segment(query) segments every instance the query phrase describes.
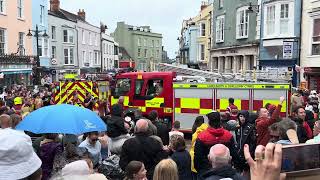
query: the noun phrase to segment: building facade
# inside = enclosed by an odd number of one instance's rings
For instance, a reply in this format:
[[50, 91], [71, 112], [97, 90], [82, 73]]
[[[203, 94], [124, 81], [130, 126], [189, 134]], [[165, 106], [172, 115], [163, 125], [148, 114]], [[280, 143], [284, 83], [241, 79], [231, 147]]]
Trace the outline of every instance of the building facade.
[[77, 22], [70, 13], [60, 8], [60, 0], [50, 0], [50, 9], [48, 13], [50, 43], [51, 49], [50, 47], [51, 57], [50, 67], [52, 70], [53, 80], [57, 80], [62, 79], [70, 74], [80, 74], [80, 72], [77, 49], [78, 43], [77, 26]]
[[91, 24], [86, 21], [86, 14], [84, 10], [79, 10], [78, 15], [73, 15], [74, 19], [76, 19], [77, 23], [77, 27], [76, 29], [78, 33], [78, 52], [80, 71], [81, 74], [89, 72], [99, 72], [101, 68], [101, 46], [100, 27], [95, 26]]
[[210, 53], [209, 67], [211, 71], [225, 72], [230, 73], [237, 73], [249, 70], [253, 70], [257, 64], [258, 51], [257, 28], [257, 12], [249, 13], [248, 9], [250, 4], [257, 5], [256, 1], [253, 2], [249, 0], [218, 0], [213, 2], [213, 10], [212, 26], [213, 34], [212, 47]]
[[[260, 51], [259, 66], [264, 70], [275, 73], [286, 72], [291, 74], [295, 66], [295, 64], [299, 64], [299, 57], [301, 26], [301, 6], [302, 0], [261, 0], [261, 30]], [[293, 86], [296, 86], [298, 80], [297, 78], [297, 74], [294, 70], [292, 80]]]
[[29, 56], [33, 54], [32, 51], [32, 40], [25, 37], [29, 29], [33, 28], [32, 27], [32, 0], [0, 0], [0, 73], [1, 75], [0, 84], [7, 85], [15, 83], [31, 84], [30, 77], [32, 74], [32, 65], [33, 57]]
[[125, 24], [124, 22], [118, 22], [117, 27], [115, 31], [112, 35], [115, 39], [120, 45], [122, 47], [126, 50], [129, 55], [135, 62], [136, 67], [138, 70], [151, 71], [155, 70], [157, 63], [161, 62], [162, 56], [162, 34], [152, 32], [149, 26], [141, 26], [139, 27]]
[[114, 38], [109, 35], [105, 33], [102, 33], [102, 40], [101, 38], [102, 44], [102, 56], [103, 70], [109, 70], [120, 67], [118, 65], [119, 59], [118, 55], [119, 49], [118, 51], [119, 44], [116, 42], [115, 42]]
[[[35, 1], [33, 0], [32, 3], [32, 29], [35, 30], [37, 25], [39, 29], [39, 30], [43, 32], [39, 35], [41, 35], [45, 32], [48, 33], [48, 1], [46, 0], [39, 0]], [[38, 44], [39, 44], [39, 50], [40, 62], [40, 66], [45, 67], [49, 67], [51, 58], [49, 44], [49, 38], [40, 36]], [[37, 55], [37, 41], [33, 36], [32, 41], [32, 51], [33, 55]]]
[[311, 0], [303, 2], [302, 22], [301, 28], [302, 26], [301, 43], [301, 52], [300, 50], [301, 58], [301, 68], [300, 72], [301, 82], [307, 82], [308, 86], [307, 88], [312, 90], [316, 90], [320, 91], [320, 0]]

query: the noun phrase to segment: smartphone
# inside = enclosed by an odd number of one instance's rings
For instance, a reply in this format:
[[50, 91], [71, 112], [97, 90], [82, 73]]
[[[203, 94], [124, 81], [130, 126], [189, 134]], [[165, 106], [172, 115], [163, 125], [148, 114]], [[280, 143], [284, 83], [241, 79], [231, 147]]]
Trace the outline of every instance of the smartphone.
[[306, 171], [318, 169], [320, 169], [320, 144], [300, 144], [296, 145], [293, 145], [283, 146], [282, 155], [282, 167], [281, 172], [286, 173], [292, 173]]

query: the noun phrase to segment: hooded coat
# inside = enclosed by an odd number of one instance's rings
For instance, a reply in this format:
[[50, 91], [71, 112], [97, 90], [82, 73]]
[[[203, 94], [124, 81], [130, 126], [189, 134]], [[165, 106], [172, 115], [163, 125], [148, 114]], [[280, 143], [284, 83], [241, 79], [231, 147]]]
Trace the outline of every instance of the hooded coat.
[[[237, 149], [240, 156], [240, 158], [243, 163], [240, 164], [246, 164], [246, 162], [244, 156], [244, 151], [243, 149], [245, 144], [248, 144], [250, 149], [249, 150], [252, 156], [253, 155], [256, 147], [256, 133], [255, 126], [249, 122], [249, 112], [244, 110], [238, 114], [237, 118], [239, 121], [240, 127], [236, 131]], [[243, 123], [240, 122], [239, 117], [241, 115], [243, 115], [245, 118], [245, 122]]]
[[116, 104], [112, 106], [111, 117], [104, 118], [106, 119], [107, 128], [108, 127], [107, 131], [107, 135], [111, 138], [115, 138], [121, 136], [119, 135], [124, 135], [128, 133], [128, 132], [124, 125], [124, 120], [121, 116], [123, 112], [122, 106], [120, 104]]

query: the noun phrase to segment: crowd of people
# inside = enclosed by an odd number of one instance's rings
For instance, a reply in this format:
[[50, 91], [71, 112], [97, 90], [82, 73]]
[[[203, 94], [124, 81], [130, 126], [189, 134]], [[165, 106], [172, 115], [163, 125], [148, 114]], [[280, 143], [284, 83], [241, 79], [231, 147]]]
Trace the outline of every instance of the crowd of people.
[[[174, 121], [172, 129], [159, 118], [157, 110], [151, 111], [145, 118], [140, 110], [124, 110], [121, 102], [110, 107], [101, 117], [107, 126], [107, 132], [92, 132], [74, 135], [68, 134], [50, 134], [36, 135], [31, 133], [14, 130], [17, 124], [32, 111], [52, 104], [51, 99], [52, 87], [47, 87], [43, 90], [35, 89], [31, 91], [22, 86], [14, 86], [7, 89], [2, 93], [0, 103], [0, 179], [26, 179], [30, 180], [67, 179], [78, 179], [147, 180], [213, 180], [227, 178], [238, 180], [248, 179], [257, 180], [276, 180], [284, 178], [285, 174], [280, 174], [282, 161], [282, 147], [291, 144], [308, 143], [320, 143], [320, 121], [318, 121], [319, 103], [319, 97], [315, 91], [298, 91], [291, 96], [291, 116], [282, 119], [279, 114], [285, 100], [284, 96], [279, 98], [279, 104], [268, 104], [256, 113], [252, 113], [238, 109], [234, 102], [233, 97], [229, 99], [229, 106], [224, 113], [214, 111], [204, 116], [199, 116], [195, 119], [192, 129], [192, 138], [190, 150], [187, 146], [184, 135], [180, 130], [180, 121]], [[92, 110], [96, 100], [88, 94], [85, 101], [85, 107]]]

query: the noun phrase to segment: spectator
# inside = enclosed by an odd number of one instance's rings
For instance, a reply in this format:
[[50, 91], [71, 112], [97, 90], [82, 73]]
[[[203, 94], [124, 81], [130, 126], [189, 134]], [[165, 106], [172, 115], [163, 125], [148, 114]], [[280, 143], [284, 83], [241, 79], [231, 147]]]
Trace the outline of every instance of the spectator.
[[161, 139], [164, 145], [168, 145], [169, 143], [169, 131], [170, 131], [168, 127], [163, 123], [159, 121], [158, 116], [158, 112], [155, 110], [154, 110], [150, 112], [148, 116], [152, 123], [156, 126], [157, 130], [157, 137], [158, 135]]
[[93, 111], [94, 106], [96, 103], [96, 101], [94, 97], [92, 97], [91, 93], [88, 92], [86, 95], [86, 97], [84, 101], [84, 104], [85, 108], [89, 109]]
[[5, 114], [4, 114], [0, 116], [0, 126], [2, 129], [11, 128], [12, 126], [12, 120], [9, 115]]
[[40, 143], [40, 154], [39, 156], [42, 162], [42, 166], [43, 173], [42, 180], [46, 180], [50, 179], [53, 168], [53, 165], [55, 156], [63, 151], [63, 147], [61, 143], [59, 142], [57, 142], [58, 134], [46, 134], [45, 133], [44, 138]]
[[93, 165], [91, 160], [87, 159], [88, 160], [80, 160], [72, 162], [68, 164], [62, 169], [61, 174], [63, 176], [80, 175], [89, 175], [93, 173]]
[[278, 123], [276, 123], [272, 124], [271, 126], [269, 126], [268, 130], [270, 135], [270, 139], [269, 142], [274, 143], [278, 142], [279, 140], [279, 135], [280, 137], [279, 132]]
[[294, 93], [291, 97], [291, 112], [293, 112], [296, 108], [304, 105], [304, 100], [302, 96], [303, 93], [302, 90], [298, 90], [298, 92]]
[[93, 166], [96, 167], [100, 164], [102, 160], [101, 153], [101, 144], [98, 140], [99, 134], [98, 132], [90, 132], [87, 137], [86, 140], [82, 142], [79, 146], [79, 147], [83, 147], [87, 149], [90, 154], [91, 159], [92, 157]]
[[13, 179], [25, 179], [40, 180], [42, 172], [41, 167], [42, 162], [33, 150], [32, 145], [31, 138], [22, 132], [14, 130], [8, 128], [6, 129], [0, 129], [0, 171], [1, 171], [0, 175], [0, 179], [6, 180]]
[[184, 134], [178, 130], [180, 130], [180, 121], [177, 120], [175, 121], [174, 122], [172, 131], [169, 132], [169, 139], [171, 139], [171, 136], [177, 134], [175, 135], [179, 135], [183, 137], [184, 137]]
[[315, 121], [314, 113], [312, 111], [306, 110], [305, 109], [306, 117], [305, 115], [305, 120], [309, 126], [312, 131]]
[[300, 143], [305, 143], [307, 140], [312, 138], [312, 131], [308, 124], [305, 120], [306, 116], [306, 113], [303, 107], [301, 106], [302, 107], [297, 107], [293, 112], [294, 121], [296, 122], [297, 126], [297, 132], [298, 138]]
[[231, 158], [229, 148], [222, 144], [216, 144], [210, 148], [210, 152], [209, 153], [208, 158], [211, 164], [212, 168], [204, 174], [202, 175], [203, 179], [209, 180], [222, 179], [227, 178], [225, 179], [242, 180], [244, 179], [236, 170], [232, 168], [231, 162]]
[[12, 122], [12, 129], [15, 129], [16, 127], [22, 119], [20, 115], [14, 114], [13, 113], [10, 117]]
[[306, 140], [306, 144], [313, 144], [320, 143], [320, 121], [316, 121], [314, 125], [313, 134], [314, 138], [307, 141]]
[[145, 168], [144, 164], [142, 162], [138, 161], [132, 161], [127, 165], [126, 170], [126, 176], [124, 180], [147, 180], [146, 174], [147, 170]]
[[192, 180], [191, 167], [191, 157], [189, 153], [185, 150], [186, 148], [186, 146], [185, 141], [183, 137], [177, 134], [175, 134], [171, 136], [170, 143], [170, 147], [173, 152], [172, 156], [171, 154], [171, 158], [177, 165], [179, 177], [179, 180]]
[[[297, 131], [297, 126], [295, 122], [290, 119], [284, 119], [278, 123], [279, 137], [279, 141], [277, 142], [278, 144], [287, 145], [298, 143], [299, 143], [296, 131]], [[294, 130], [292, 131], [290, 133], [290, 130]], [[292, 133], [293, 132], [295, 133]]]
[[257, 138], [257, 145], [264, 145], [264, 146], [268, 143], [270, 139], [270, 135], [268, 129], [268, 127], [275, 123], [278, 118], [279, 118], [279, 114], [282, 107], [282, 105], [285, 99], [284, 97], [280, 97], [280, 102], [276, 109], [272, 114], [271, 118], [269, 117], [269, 113], [267, 109], [265, 108], [261, 108], [259, 112], [259, 116], [257, 120], [256, 120]]
[[178, 173], [177, 165], [176, 164], [173, 160], [169, 159], [165, 159], [158, 163], [155, 169], [153, 177], [153, 180], [179, 180]]
[[192, 139], [190, 151], [191, 161], [191, 167], [193, 179], [197, 179], [197, 172], [195, 168], [194, 167], [194, 152], [195, 144], [199, 134], [203, 131], [207, 129], [208, 128], [208, 124], [206, 123], [201, 124], [196, 130], [195, 133], [192, 134]]
[[194, 134], [196, 132], [197, 128], [201, 126], [204, 122], [204, 117], [203, 116], [200, 116], [196, 117], [195, 121], [192, 127], [192, 134]]
[[234, 100], [233, 98], [229, 98], [229, 107], [228, 105], [226, 113], [229, 114], [231, 120], [236, 120], [237, 118], [238, 111], [238, 107], [235, 105], [234, 104]]
[[249, 170], [249, 166], [246, 165], [246, 161], [244, 157], [244, 154], [243, 149], [245, 144], [249, 144], [250, 146], [250, 152], [253, 156], [256, 144], [256, 131], [254, 125], [250, 124], [249, 121], [249, 112], [247, 111], [240, 111], [240, 112], [238, 115], [238, 122], [239, 120], [240, 127], [236, 132], [237, 145], [238, 149], [238, 153], [242, 162], [241, 164], [242, 164], [241, 170]]
[[110, 139], [109, 138], [110, 141], [108, 147], [109, 148], [111, 153], [115, 154], [119, 154], [121, 153], [121, 149], [123, 144], [130, 136], [128, 133], [128, 131], [125, 127], [125, 122], [123, 118], [121, 116], [123, 112], [122, 106], [118, 104], [116, 104], [112, 106], [111, 117], [104, 117], [105, 120], [108, 128], [107, 130], [107, 134]]
[[122, 150], [119, 163], [122, 170], [125, 170], [126, 166], [132, 161], [139, 161], [143, 162], [147, 171], [147, 175], [148, 179], [152, 179], [153, 172], [156, 165], [159, 162], [163, 159], [168, 157], [168, 155], [163, 148], [162, 148], [160, 143], [154, 138], [150, 137], [147, 135], [148, 131], [148, 123], [146, 120], [142, 119], [137, 121], [135, 129], [135, 137], [130, 139], [126, 140], [122, 147]]
[[219, 112], [212, 112], [207, 115], [209, 120], [209, 127], [205, 130], [199, 134], [195, 144], [194, 155], [194, 166], [198, 173], [198, 176], [200, 176], [206, 171], [210, 169], [209, 161], [208, 160], [207, 156], [209, 153], [210, 148], [216, 144], [225, 144], [230, 150], [234, 165], [239, 168], [239, 157], [236, 150], [235, 142], [231, 133], [221, 127], [221, 123], [220, 114]]

